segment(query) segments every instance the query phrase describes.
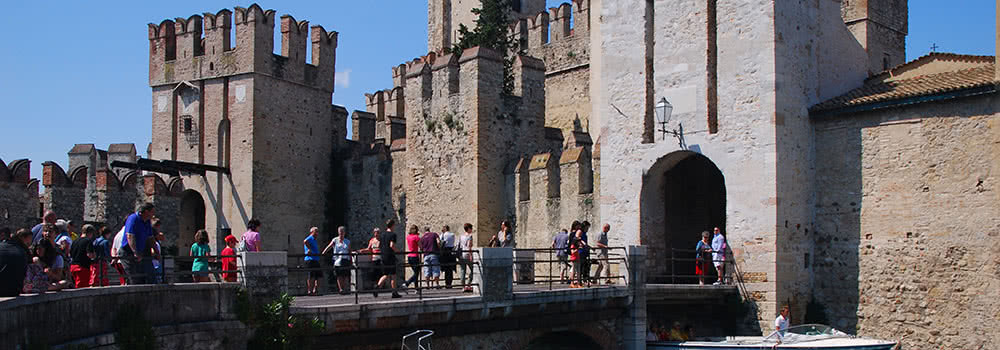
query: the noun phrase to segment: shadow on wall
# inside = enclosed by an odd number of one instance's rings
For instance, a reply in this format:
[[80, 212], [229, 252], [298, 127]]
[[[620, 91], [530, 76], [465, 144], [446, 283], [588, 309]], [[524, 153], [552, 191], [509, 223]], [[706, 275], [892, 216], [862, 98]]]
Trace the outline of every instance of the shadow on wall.
[[859, 261], [861, 230], [862, 176], [861, 164], [862, 152], [861, 128], [828, 125], [820, 123], [815, 128], [817, 150], [832, 150], [816, 152], [816, 227], [812, 237], [816, 255], [811, 264], [815, 275], [812, 300], [807, 306], [805, 319], [821, 322], [826, 318], [827, 323], [845, 332], [856, 334], [858, 320], [857, 315], [859, 296]]

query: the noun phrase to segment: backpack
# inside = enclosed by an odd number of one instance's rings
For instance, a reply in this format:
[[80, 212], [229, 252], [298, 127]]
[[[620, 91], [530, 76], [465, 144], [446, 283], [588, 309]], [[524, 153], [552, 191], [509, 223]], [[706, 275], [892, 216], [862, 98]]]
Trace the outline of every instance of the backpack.
[[246, 243], [246, 239], [243, 239], [238, 242], [236, 246], [236, 251], [237, 253], [242, 252], [246, 252], [248, 251]]

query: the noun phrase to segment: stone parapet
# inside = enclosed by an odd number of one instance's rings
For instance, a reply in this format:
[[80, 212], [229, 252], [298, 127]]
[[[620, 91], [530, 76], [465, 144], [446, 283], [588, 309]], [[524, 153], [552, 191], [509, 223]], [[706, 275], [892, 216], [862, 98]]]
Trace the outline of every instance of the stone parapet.
[[281, 251], [268, 251], [264, 252], [240, 252], [237, 260], [239, 272], [238, 282], [245, 286], [255, 297], [277, 296], [288, 292], [288, 277], [287, 252]]
[[478, 276], [479, 280], [480, 292], [483, 302], [499, 302], [508, 301], [513, 298], [513, 273], [514, 253], [512, 248], [481, 248], [482, 261], [481, 259], [482, 273]]

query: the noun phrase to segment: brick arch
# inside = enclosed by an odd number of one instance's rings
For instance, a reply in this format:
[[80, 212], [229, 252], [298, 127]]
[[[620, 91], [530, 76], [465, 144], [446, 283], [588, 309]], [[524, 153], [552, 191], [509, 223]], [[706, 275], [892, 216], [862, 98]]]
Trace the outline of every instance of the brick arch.
[[122, 188], [127, 190], [131, 190], [135, 189], [139, 180], [141, 176], [138, 172], [133, 170], [128, 172], [123, 176], [121, 180], [121, 184]]
[[167, 188], [170, 195], [173, 196], [180, 197], [185, 189], [182, 178], [177, 176], [175, 176], [168, 179], [167, 184]]
[[8, 165], [8, 168], [10, 176], [10, 181], [15, 182], [23, 183], [27, 184], [30, 180], [30, 160], [26, 159], [20, 159], [14, 161]]
[[85, 188], [87, 187], [88, 179], [88, 170], [89, 170], [87, 166], [82, 165], [75, 168], [70, 172], [69, 177], [70, 180], [76, 187]]
[[43, 185], [47, 186], [62, 187], [72, 187], [72, 183], [66, 173], [61, 166], [56, 163], [51, 161], [43, 162]]
[[9, 169], [8, 169], [6, 164], [4, 163], [2, 159], [0, 159], [0, 182], [10, 182], [11, 180], [11, 175]]

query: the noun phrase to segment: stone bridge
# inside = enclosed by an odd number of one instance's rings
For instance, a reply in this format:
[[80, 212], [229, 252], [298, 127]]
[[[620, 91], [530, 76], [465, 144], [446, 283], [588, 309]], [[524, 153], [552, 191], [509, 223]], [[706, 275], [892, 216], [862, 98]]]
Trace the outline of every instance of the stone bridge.
[[[575, 349], [645, 349], [647, 311], [665, 307], [667, 312], [719, 313], [738, 293], [734, 287], [645, 285], [644, 267], [645, 247], [629, 247], [627, 284], [575, 289], [563, 287], [550, 289], [548, 285], [513, 285], [513, 259], [509, 249], [484, 249], [482, 255], [481, 292], [477, 295], [448, 290], [428, 290], [420, 296], [409, 294], [400, 299], [375, 298], [370, 295], [334, 295], [296, 298], [290, 311], [293, 315], [324, 320], [327, 327], [312, 339], [315, 349], [399, 349], [402, 336], [417, 329], [429, 329], [435, 332], [432, 340], [436, 349], [529, 349], [569, 346]], [[127, 307], [141, 306], [162, 348], [209, 349], [244, 349], [247, 329], [235, 316], [238, 283], [203, 283], [91, 288], [0, 300], [3, 340], [0, 349], [16, 349], [41, 342], [56, 348], [67, 344], [89, 349], [111, 349], [116, 346], [114, 316], [127, 312]], [[253, 293], [277, 293], [287, 289], [287, 268], [283, 253], [244, 253], [242, 266], [246, 275], [243, 282]], [[65, 332], [37, 332], [54, 328], [69, 330]]]

